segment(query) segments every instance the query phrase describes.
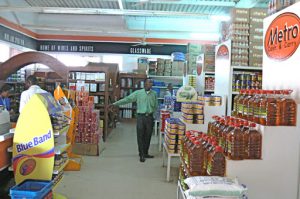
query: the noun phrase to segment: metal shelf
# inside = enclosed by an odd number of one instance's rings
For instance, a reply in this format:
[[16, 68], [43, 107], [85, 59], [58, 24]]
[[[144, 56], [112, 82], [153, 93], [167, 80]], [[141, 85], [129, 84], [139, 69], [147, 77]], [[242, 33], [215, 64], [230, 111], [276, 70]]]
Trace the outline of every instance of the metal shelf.
[[69, 158], [64, 164], [57, 169], [54, 169], [53, 174], [57, 174], [64, 169], [69, 162]]
[[54, 136], [59, 136], [65, 133], [69, 130], [69, 126], [67, 126], [62, 129], [58, 131], [54, 131]]
[[232, 66], [233, 69], [238, 69], [247, 70], [258, 71], [262, 71], [262, 67], [258, 67], [248, 66]]
[[70, 142], [69, 144], [64, 144], [56, 146], [55, 145], [55, 149], [54, 150], [56, 155], [59, 155], [66, 151], [70, 146]]

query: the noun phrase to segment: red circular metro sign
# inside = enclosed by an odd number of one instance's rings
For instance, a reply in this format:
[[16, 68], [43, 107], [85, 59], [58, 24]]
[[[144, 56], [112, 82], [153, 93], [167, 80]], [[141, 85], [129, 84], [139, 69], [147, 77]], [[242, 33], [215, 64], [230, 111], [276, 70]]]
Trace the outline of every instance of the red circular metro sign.
[[273, 21], [268, 28], [265, 36], [264, 45], [265, 51], [268, 57], [275, 60], [282, 61], [287, 59], [293, 55], [296, 51], [299, 45], [300, 41], [300, 19], [296, 14], [287, 12], [289, 13], [284, 13], [276, 17]]
[[217, 53], [217, 58], [229, 58], [229, 50], [227, 46], [225, 45], [221, 45], [218, 50]]

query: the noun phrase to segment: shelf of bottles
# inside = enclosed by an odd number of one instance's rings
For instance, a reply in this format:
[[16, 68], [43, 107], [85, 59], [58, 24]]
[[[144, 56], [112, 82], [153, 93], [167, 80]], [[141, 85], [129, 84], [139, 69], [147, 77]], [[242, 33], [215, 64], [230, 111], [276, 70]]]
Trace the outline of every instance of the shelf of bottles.
[[232, 86], [232, 91], [234, 95], [234, 92], [238, 92], [242, 89], [254, 89], [259, 90], [257, 89], [262, 89], [262, 72], [257, 72], [239, 71], [233, 71]]
[[250, 121], [254, 122], [258, 124], [269, 126], [296, 126], [296, 113], [297, 106], [295, 100], [290, 97], [292, 90], [241, 90], [240, 94], [235, 96], [232, 115]]

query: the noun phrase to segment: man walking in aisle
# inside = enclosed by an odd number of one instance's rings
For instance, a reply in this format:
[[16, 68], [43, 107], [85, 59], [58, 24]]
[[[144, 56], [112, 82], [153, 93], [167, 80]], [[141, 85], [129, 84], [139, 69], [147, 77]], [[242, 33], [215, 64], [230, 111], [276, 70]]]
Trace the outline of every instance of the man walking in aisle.
[[21, 95], [20, 102], [19, 112], [21, 113], [21, 112], [24, 107], [29, 101], [32, 95], [39, 93], [46, 93], [48, 92], [42, 89], [37, 85], [38, 83], [37, 78], [35, 76], [31, 75], [29, 76], [28, 76], [25, 82], [25, 88], [28, 90], [23, 91]]
[[138, 90], [134, 92], [130, 95], [112, 104], [110, 107], [111, 110], [114, 106], [118, 106], [134, 102], [138, 103], [137, 104], [137, 138], [139, 154], [140, 158], [140, 162], [145, 162], [145, 158], [154, 158], [154, 156], [148, 154], [149, 150], [151, 139], [153, 128], [153, 124], [154, 120], [153, 113], [156, 111], [158, 104], [156, 92], [151, 90], [153, 84], [151, 79], [146, 79], [144, 85], [144, 89]]

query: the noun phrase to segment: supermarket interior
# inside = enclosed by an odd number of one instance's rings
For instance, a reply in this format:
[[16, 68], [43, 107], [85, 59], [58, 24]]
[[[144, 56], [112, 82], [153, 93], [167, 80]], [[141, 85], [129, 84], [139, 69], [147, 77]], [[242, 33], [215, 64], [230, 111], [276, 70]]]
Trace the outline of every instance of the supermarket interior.
[[299, 75], [300, 45], [300, 0], [88, 0], [0, 0], [0, 199], [141, 199], [202, 199], [206, 198], [229, 199], [300, 199], [300, 80]]

